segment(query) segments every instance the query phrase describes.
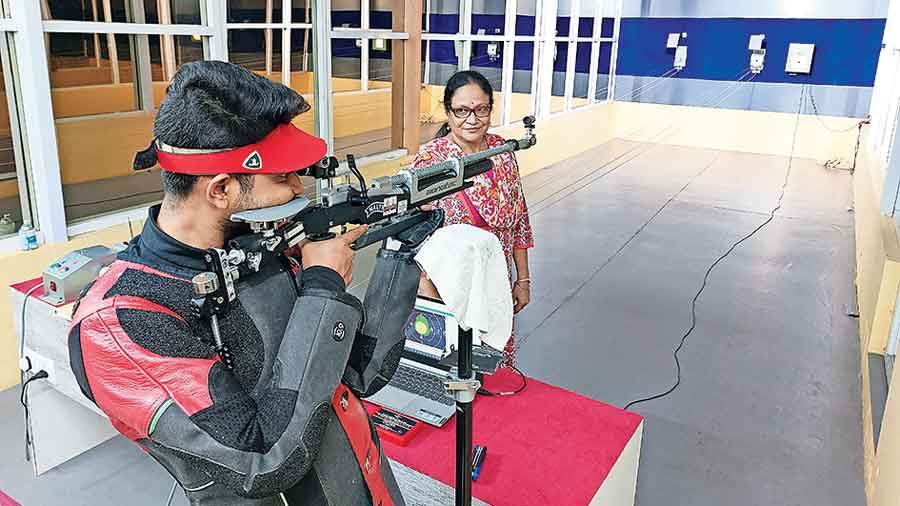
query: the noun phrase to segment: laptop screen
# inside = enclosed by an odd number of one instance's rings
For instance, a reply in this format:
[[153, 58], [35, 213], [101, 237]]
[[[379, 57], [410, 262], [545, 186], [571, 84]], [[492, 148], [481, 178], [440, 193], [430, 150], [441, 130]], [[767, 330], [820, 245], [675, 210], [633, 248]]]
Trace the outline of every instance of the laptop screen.
[[413, 310], [403, 328], [406, 350], [438, 359], [445, 355], [449, 343], [454, 344], [457, 340], [458, 326], [457, 322], [445, 305], [434, 300], [418, 297]]

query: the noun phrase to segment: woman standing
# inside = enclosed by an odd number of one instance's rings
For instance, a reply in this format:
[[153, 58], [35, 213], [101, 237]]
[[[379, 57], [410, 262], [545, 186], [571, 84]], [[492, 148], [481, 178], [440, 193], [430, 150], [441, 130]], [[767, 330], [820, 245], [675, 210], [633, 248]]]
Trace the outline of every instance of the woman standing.
[[[492, 157], [493, 169], [474, 178], [472, 187], [439, 200], [436, 205], [446, 211], [445, 225], [470, 224], [491, 232], [498, 238], [504, 250], [512, 286], [514, 313], [518, 312], [530, 302], [530, 282], [527, 250], [533, 246], [532, 231], [516, 160], [513, 152]], [[507, 141], [498, 135], [488, 134], [493, 106], [493, 90], [488, 80], [476, 71], [462, 71], [453, 75], [446, 84], [443, 103], [448, 119], [432, 141], [422, 146], [413, 162], [414, 168], [426, 167], [452, 156], [462, 156], [502, 145]], [[504, 350], [505, 364], [515, 365], [514, 330]]]

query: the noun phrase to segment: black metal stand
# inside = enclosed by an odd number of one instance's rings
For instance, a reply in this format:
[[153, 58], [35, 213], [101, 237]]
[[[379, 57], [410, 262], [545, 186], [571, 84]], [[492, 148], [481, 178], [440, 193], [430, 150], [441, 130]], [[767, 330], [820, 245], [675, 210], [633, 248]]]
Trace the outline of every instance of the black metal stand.
[[[472, 452], [473, 438], [472, 399], [463, 399], [457, 394], [456, 447], [456, 506], [472, 506], [472, 475], [473, 467]], [[472, 350], [473, 344], [472, 331], [460, 328], [458, 335], [458, 377], [461, 382], [468, 380], [474, 380], [474, 373], [472, 367]]]

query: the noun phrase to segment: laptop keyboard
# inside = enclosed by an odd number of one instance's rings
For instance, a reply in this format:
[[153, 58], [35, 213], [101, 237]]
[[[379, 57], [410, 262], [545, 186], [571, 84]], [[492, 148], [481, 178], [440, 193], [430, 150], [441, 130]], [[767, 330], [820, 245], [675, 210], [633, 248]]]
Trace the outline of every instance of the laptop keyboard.
[[455, 400], [445, 392], [443, 379], [416, 368], [400, 364], [389, 384], [395, 387], [406, 391], [438, 402], [445, 405], [451, 405], [455, 404]]

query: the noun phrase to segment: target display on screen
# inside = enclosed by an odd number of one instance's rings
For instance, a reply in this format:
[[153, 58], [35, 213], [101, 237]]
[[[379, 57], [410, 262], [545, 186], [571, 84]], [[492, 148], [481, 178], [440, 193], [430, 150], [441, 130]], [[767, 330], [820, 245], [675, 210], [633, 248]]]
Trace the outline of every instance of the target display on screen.
[[408, 341], [412, 341], [433, 348], [443, 350], [446, 343], [446, 317], [442, 315], [429, 312], [416, 308], [410, 315], [404, 327], [404, 338]]

